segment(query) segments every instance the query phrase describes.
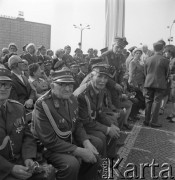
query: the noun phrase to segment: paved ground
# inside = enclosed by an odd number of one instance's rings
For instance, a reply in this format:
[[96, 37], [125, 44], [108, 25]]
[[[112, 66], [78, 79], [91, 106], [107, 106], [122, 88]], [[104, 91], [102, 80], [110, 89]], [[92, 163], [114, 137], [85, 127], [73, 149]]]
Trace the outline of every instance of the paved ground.
[[[118, 152], [119, 156], [124, 159], [119, 164], [119, 169], [121, 173], [120, 177], [117, 178], [117, 174], [120, 174], [118, 170], [114, 168], [115, 169], [113, 172], [114, 176], [111, 176], [111, 179], [143, 179], [147, 180], [156, 179], [175, 179], [175, 123], [170, 123], [166, 118], [170, 113], [170, 104], [168, 104], [165, 113], [159, 117], [160, 121], [163, 125], [163, 127], [158, 129], [142, 126], [144, 116], [141, 116], [141, 120], [135, 123], [133, 128], [130, 134], [126, 137], [125, 142], [126, 143], [124, 147], [120, 148]], [[143, 168], [145, 165], [145, 169]], [[124, 177], [121, 176], [124, 175]]]

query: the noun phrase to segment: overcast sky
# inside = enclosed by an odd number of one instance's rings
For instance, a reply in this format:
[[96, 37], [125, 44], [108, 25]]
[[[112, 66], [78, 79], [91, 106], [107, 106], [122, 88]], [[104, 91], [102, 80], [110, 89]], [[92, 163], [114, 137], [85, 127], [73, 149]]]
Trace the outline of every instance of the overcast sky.
[[[83, 50], [85, 54], [89, 47], [96, 48], [99, 50], [104, 47], [105, 7], [105, 0], [0, 0], [0, 14], [4, 15], [17, 17], [19, 11], [23, 11], [25, 20], [30, 21], [42, 23], [51, 24], [52, 29], [51, 40], [51, 48], [55, 50], [59, 48], [62, 48], [66, 45], [71, 45], [73, 50], [77, 47], [80, 40], [80, 31], [74, 28], [73, 24], [79, 25], [81, 23], [83, 26], [90, 25], [91, 29], [87, 29], [83, 31]], [[149, 47], [152, 48], [152, 43], [162, 38], [166, 41], [169, 36], [170, 30], [166, 27], [172, 24], [173, 20], [175, 20], [175, 0], [125, 0], [126, 2], [125, 34], [127, 39], [129, 43], [128, 48], [134, 45], [139, 46], [141, 42], [143, 44], [148, 44]], [[175, 41], [175, 24], [172, 29], [172, 33]]]

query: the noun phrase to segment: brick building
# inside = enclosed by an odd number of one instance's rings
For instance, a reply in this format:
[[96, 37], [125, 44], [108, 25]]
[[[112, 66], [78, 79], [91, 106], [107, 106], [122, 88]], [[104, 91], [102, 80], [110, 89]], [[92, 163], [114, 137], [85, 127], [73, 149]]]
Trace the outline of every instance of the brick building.
[[17, 45], [18, 49], [18, 54], [22, 53], [22, 47], [26, 44], [31, 42], [35, 44], [37, 48], [41, 45], [44, 45], [47, 49], [50, 48], [51, 34], [51, 25], [26, 21], [25, 21], [23, 17], [12, 18], [10, 17], [4, 16], [0, 16], [0, 52], [3, 47], [8, 47], [9, 43], [13, 42], [14, 43]]

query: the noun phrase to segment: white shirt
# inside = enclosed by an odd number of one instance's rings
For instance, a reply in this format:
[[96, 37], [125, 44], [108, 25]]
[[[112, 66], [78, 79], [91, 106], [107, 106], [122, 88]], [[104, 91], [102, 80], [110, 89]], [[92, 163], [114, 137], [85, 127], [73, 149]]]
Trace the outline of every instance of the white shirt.
[[17, 74], [14, 72], [13, 72], [21, 81], [24, 85], [24, 82], [22, 76], [22, 75]]

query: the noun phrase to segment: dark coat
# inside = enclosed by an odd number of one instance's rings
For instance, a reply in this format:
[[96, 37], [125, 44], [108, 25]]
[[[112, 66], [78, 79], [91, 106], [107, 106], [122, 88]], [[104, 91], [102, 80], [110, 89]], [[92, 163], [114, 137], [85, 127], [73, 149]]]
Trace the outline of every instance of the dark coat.
[[[63, 104], [60, 99], [56, 98], [50, 91], [44, 95], [39, 99], [37, 100], [36, 105], [34, 111], [34, 132], [39, 139], [47, 149], [47, 150], [52, 152], [53, 153], [62, 153], [67, 154], [73, 152], [77, 147], [77, 146], [70, 142], [70, 138], [62, 138], [58, 136], [57, 135], [52, 127], [46, 114], [43, 108], [42, 104], [43, 100], [47, 105], [49, 108], [51, 114], [59, 130], [63, 132], [72, 131], [73, 135], [73, 138], [77, 140], [77, 137], [81, 136], [82, 141], [87, 139], [86, 135], [83, 131], [83, 129], [80, 125], [77, 120], [77, 102], [74, 96], [70, 96], [72, 97], [67, 101], [68, 105], [68, 111]], [[77, 132], [78, 136], [76, 137], [74, 135], [77, 130]]]
[[145, 78], [145, 82], [144, 87], [147, 88], [151, 88], [166, 89], [167, 87], [168, 72], [169, 66], [169, 60], [161, 55], [162, 54], [157, 53], [156, 54], [147, 59], [147, 62], [146, 60], [144, 68]]
[[22, 76], [24, 83], [22, 82], [21, 81], [13, 72], [12, 74], [12, 87], [10, 97], [10, 99], [13, 99], [18, 101], [23, 104], [24, 104], [26, 100], [31, 99], [33, 99], [35, 102], [36, 95], [35, 91], [32, 89], [29, 83], [27, 78], [26, 77], [22, 75]]
[[[24, 109], [23, 105], [13, 100], [7, 100], [6, 103], [0, 107], [5, 109], [3, 110], [6, 110], [1, 113], [0, 111], [0, 179], [2, 180], [7, 177], [10, 173], [15, 163], [16, 164], [23, 164], [24, 160], [29, 159], [35, 158], [36, 156], [36, 144], [35, 140], [32, 135], [26, 122], [25, 110]], [[3, 148], [3, 139], [5, 144], [5, 136], [7, 140], [7, 136], [9, 136], [11, 141], [7, 141], [7, 145]]]
[[38, 57], [35, 55], [32, 56], [28, 53], [24, 55], [23, 56], [22, 58], [26, 60], [27, 60], [29, 65], [33, 63], [37, 63], [38, 61]]
[[115, 81], [120, 84], [123, 82], [123, 77], [125, 73], [126, 70], [125, 61], [126, 60], [123, 54], [116, 54], [111, 50], [104, 52], [101, 56], [108, 64], [114, 66], [116, 70]]

